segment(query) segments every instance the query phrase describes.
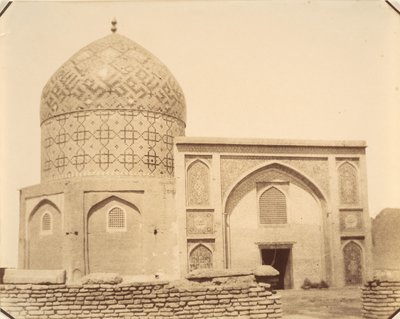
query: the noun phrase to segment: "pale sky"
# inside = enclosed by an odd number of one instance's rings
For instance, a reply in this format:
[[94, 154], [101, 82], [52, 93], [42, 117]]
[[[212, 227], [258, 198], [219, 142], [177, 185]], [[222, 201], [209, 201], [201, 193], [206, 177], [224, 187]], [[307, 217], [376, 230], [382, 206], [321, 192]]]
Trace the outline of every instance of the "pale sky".
[[400, 207], [399, 187], [400, 173], [400, 16], [382, 0], [272, 0], [268, 1], [166, 1], [108, 2], [14, 2], [0, 20], [0, 266], [15, 266], [17, 260], [19, 188], [40, 183], [40, 138], [39, 111], [41, 90], [52, 74], [70, 57], [82, 47], [110, 33], [110, 21], [115, 16], [118, 21], [118, 32], [141, 44], [165, 63], [178, 80], [185, 94], [187, 105], [187, 136], [279, 138], [298, 139], [353, 140], [366, 140], [370, 215], [374, 216], [385, 207]]

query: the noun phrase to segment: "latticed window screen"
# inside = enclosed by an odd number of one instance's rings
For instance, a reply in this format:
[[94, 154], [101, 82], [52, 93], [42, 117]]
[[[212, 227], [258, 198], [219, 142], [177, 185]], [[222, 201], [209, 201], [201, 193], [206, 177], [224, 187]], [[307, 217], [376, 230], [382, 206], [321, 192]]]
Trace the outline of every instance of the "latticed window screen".
[[189, 263], [190, 271], [192, 271], [198, 269], [209, 269], [213, 268], [212, 256], [212, 252], [209, 249], [202, 245], [198, 245], [190, 254], [189, 259]]
[[51, 222], [51, 217], [50, 213], [46, 212], [42, 217], [41, 231], [46, 232], [47, 232], [51, 231], [52, 227]]
[[126, 225], [125, 214], [124, 210], [118, 207], [114, 207], [109, 211], [108, 216], [108, 228], [112, 230], [114, 230], [125, 229]]
[[264, 192], [260, 197], [259, 201], [260, 217], [260, 224], [282, 224], [287, 223], [287, 214], [286, 197], [281, 191], [274, 187], [272, 187]]

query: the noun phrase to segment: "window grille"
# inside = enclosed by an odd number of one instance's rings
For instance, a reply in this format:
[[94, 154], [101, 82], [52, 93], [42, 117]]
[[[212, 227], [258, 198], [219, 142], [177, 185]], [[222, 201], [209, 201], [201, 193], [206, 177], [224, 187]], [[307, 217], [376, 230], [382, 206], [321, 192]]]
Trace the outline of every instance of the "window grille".
[[274, 187], [267, 190], [261, 195], [259, 200], [260, 218], [260, 224], [283, 224], [287, 223], [287, 212], [286, 197], [281, 191]]
[[126, 220], [125, 211], [122, 209], [118, 207], [113, 207], [108, 213], [108, 221], [107, 226], [108, 224], [108, 229], [112, 231], [121, 231], [126, 230]]
[[52, 230], [52, 220], [51, 216], [49, 212], [45, 212], [42, 217], [41, 224], [41, 233], [50, 233]]
[[198, 269], [209, 269], [213, 268], [212, 256], [212, 252], [206, 247], [200, 244], [195, 248], [194, 248], [190, 254], [189, 259], [189, 271], [192, 271]]

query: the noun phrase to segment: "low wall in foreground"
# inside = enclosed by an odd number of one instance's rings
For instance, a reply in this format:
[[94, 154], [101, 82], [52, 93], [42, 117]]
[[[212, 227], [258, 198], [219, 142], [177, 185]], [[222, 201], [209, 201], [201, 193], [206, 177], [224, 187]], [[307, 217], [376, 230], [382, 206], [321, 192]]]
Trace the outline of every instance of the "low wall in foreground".
[[269, 284], [253, 282], [229, 284], [191, 283], [180, 282], [175, 284], [164, 282], [149, 283], [95, 284], [69, 285], [61, 284], [17, 284], [6, 284], [0, 285], [0, 306], [17, 319], [53, 319], [76, 318], [209, 318], [213, 317], [222, 318], [230, 317], [251, 318], [282, 318], [280, 297], [272, 291]]
[[374, 280], [368, 282], [362, 289], [362, 310], [364, 318], [373, 319], [385, 319], [389, 318], [392, 314], [400, 308], [400, 280]]

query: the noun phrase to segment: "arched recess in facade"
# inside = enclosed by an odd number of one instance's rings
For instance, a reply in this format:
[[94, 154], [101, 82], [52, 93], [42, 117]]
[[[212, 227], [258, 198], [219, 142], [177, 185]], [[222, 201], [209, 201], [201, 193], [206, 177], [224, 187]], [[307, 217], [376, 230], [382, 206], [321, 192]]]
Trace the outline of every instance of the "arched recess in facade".
[[201, 243], [196, 245], [189, 251], [189, 271], [193, 271], [197, 269], [209, 269], [213, 268], [213, 256], [212, 249], [205, 244]]
[[187, 178], [186, 190], [187, 198], [187, 205], [192, 207], [197, 206], [206, 206], [210, 205], [210, 164], [203, 159], [197, 158], [188, 163], [186, 172]]
[[27, 250], [27, 267], [30, 269], [62, 269], [62, 236], [63, 232], [62, 217], [60, 209], [51, 201], [47, 199], [43, 199], [36, 205], [29, 215], [26, 226]]
[[363, 282], [364, 264], [364, 255], [362, 245], [354, 240], [348, 240], [343, 246], [342, 250], [343, 250], [344, 271], [345, 285], [361, 285]]
[[[300, 286], [306, 275], [315, 280], [331, 280], [332, 259], [332, 253], [330, 245], [330, 233], [327, 226], [328, 205], [326, 196], [313, 180], [291, 166], [277, 162], [272, 162], [254, 168], [243, 175], [233, 184], [223, 201], [224, 223], [223, 228], [225, 268], [248, 267], [263, 263], [262, 248], [275, 247], [289, 248], [293, 254], [293, 264], [296, 269], [294, 281], [294, 286]], [[283, 225], [267, 225], [260, 223], [259, 214], [259, 201], [261, 194], [271, 187], [278, 189], [287, 197], [287, 223]], [[311, 265], [320, 264], [316, 269], [311, 268], [302, 272], [297, 269], [307, 268], [307, 264]]]
[[116, 196], [111, 196], [103, 200], [92, 206], [87, 213], [85, 227], [86, 236], [85, 251], [85, 273], [104, 272], [116, 272], [122, 275], [135, 274], [143, 273], [143, 236], [142, 217], [138, 208], [133, 204]]
[[348, 161], [344, 161], [337, 166], [338, 175], [339, 193], [340, 204], [348, 206], [349, 205], [358, 205], [360, 200], [359, 185], [359, 169], [355, 164]]

